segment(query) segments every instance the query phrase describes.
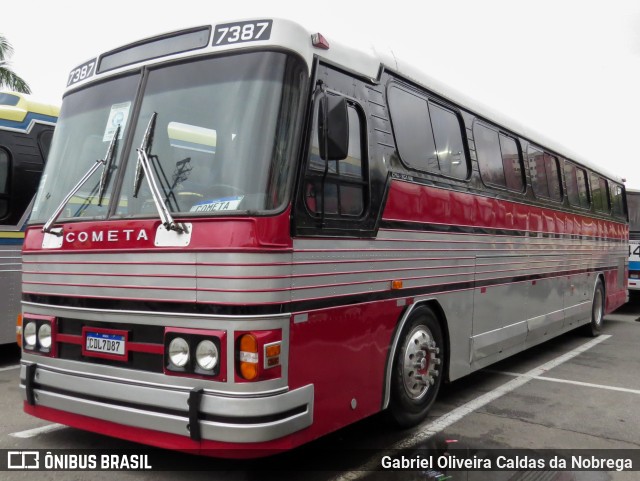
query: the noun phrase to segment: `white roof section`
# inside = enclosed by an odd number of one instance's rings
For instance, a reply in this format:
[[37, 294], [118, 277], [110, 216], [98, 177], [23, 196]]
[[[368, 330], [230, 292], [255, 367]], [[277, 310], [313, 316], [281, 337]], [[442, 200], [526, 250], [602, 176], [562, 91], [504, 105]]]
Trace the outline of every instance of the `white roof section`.
[[[70, 86], [67, 91], [95, 80], [138, 68], [143, 65], [151, 65], [173, 59], [198, 56], [229, 51], [251, 49], [273, 46], [297, 52], [305, 61], [310, 71], [315, 55], [332, 63], [373, 81], [377, 81], [382, 68], [390, 69], [459, 106], [470, 111], [560, 155], [583, 165], [622, 184], [622, 177], [606, 170], [596, 163], [575, 152], [553, 139], [539, 132], [461, 92], [435, 77], [412, 66], [410, 62], [397, 58], [389, 48], [377, 48], [372, 44], [357, 46], [346, 45], [335, 39], [325, 36], [330, 46], [328, 50], [312, 46], [311, 36], [322, 31], [309, 29], [289, 19], [257, 17], [232, 20], [224, 19], [210, 24], [213, 32], [217, 25], [254, 21], [269, 20], [273, 21], [270, 38], [222, 45], [212, 45], [211, 39], [206, 47], [199, 49], [143, 61], [99, 74], [94, 74]], [[175, 32], [202, 26], [188, 26]], [[127, 46], [115, 46], [115, 50]]]

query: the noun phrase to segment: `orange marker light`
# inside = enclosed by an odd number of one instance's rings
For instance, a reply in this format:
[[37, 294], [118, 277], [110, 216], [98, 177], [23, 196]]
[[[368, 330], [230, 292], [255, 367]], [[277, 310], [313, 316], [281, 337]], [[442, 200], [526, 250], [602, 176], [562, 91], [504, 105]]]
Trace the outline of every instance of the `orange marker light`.
[[399, 280], [393, 280], [391, 283], [391, 289], [395, 290], [404, 288], [403, 287], [403, 281]]
[[239, 356], [239, 371], [240, 376], [247, 380], [253, 380], [257, 378], [258, 374], [258, 344], [254, 335], [250, 334], [245, 334], [240, 337], [239, 348], [240, 349]]
[[280, 344], [274, 344], [265, 347], [265, 351], [266, 357], [270, 358], [271, 357], [279, 356], [281, 351], [281, 347]]
[[22, 314], [18, 314], [16, 322], [16, 341], [19, 346], [22, 347], [22, 327], [23, 323]]

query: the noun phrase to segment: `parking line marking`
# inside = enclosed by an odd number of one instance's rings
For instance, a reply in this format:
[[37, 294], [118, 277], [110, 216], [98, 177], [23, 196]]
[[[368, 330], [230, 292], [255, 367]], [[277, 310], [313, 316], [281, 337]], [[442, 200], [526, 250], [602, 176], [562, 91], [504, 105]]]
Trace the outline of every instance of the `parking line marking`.
[[41, 427], [19, 432], [9, 434], [10, 436], [18, 438], [31, 438], [43, 434], [55, 431], [67, 427], [67, 426], [60, 424], [50, 424]]
[[16, 369], [20, 368], [20, 365], [14, 365], [12, 366], [11, 366], [0, 368], [0, 372], [5, 371], [13, 370]]
[[[394, 450], [406, 449], [414, 447], [419, 443], [437, 434], [466, 416], [476, 411], [489, 403], [518, 388], [535, 378], [583, 353], [611, 337], [611, 335], [602, 335], [564, 354], [525, 373], [519, 375], [514, 379], [462, 405], [443, 415], [426, 425], [423, 430], [408, 438], [393, 445], [388, 451], [392, 454]], [[379, 468], [380, 460], [385, 453], [381, 453], [380, 455], [372, 458], [355, 470], [343, 473], [333, 480], [337, 481], [353, 481], [365, 476], [367, 472]]]
[[[531, 379], [576, 385], [581, 386], [622, 392], [634, 394], [640, 394], [640, 390], [636, 389], [625, 388], [614, 386], [597, 384], [551, 377], [541, 376], [531, 376]], [[523, 374], [505, 371], [488, 371], [515, 377], [523, 376]]]

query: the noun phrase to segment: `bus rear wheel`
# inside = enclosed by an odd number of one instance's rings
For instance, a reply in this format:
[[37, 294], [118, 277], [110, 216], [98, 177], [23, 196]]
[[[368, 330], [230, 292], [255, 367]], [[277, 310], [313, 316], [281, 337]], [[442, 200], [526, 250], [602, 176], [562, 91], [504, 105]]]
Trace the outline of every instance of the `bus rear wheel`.
[[430, 308], [424, 306], [416, 309], [404, 327], [400, 336], [400, 340], [394, 356], [391, 384], [391, 395], [389, 409], [392, 419], [399, 427], [409, 427], [417, 424], [424, 420], [437, 395], [442, 382], [445, 351], [442, 330], [437, 317]]
[[600, 278], [598, 278], [594, 290], [594, 295], [592, 304], [591, 319], [590, 323], [584, 326], [584, 330], [587, 335], [595, 338], [601, 334], [605, 307], [605, 302], [604, 287]]

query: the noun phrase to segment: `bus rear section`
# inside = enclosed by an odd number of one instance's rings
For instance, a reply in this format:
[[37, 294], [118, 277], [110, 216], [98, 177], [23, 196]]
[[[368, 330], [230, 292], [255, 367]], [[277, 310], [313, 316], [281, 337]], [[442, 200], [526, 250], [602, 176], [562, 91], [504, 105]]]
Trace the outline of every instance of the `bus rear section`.
[[630, 294], [637, 298], [640, 292], [640, 191], [630, 190], [626, 191], [629, 216], [629, 272], [628, 287]]
[[0, 344], [16, 343], [16, 317], [20, 313], [21, 251], [26, 224], [33, 200], [48, 152], [59, 110], [57, 106], [37, 102], [30, 96], [15, 92], [0, 92]]

